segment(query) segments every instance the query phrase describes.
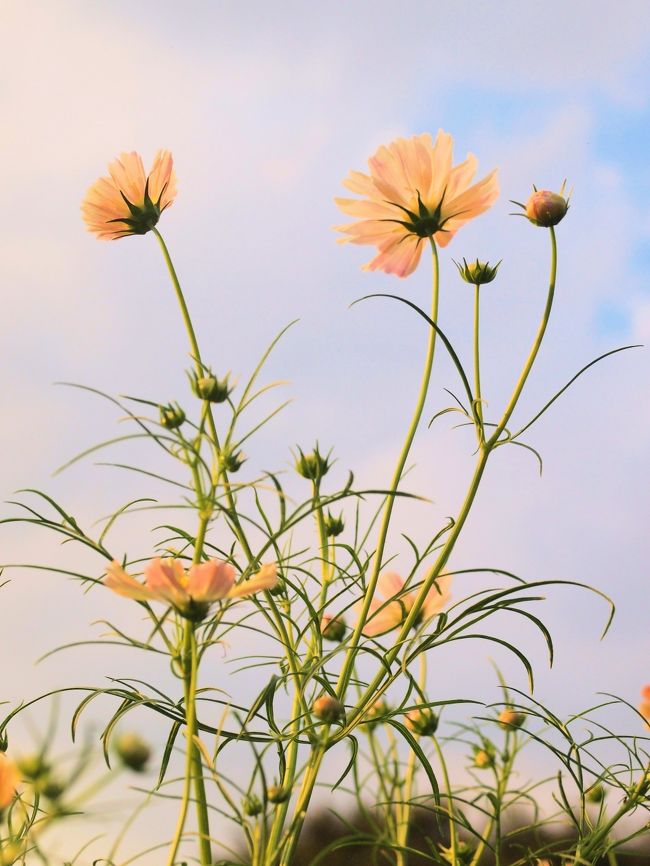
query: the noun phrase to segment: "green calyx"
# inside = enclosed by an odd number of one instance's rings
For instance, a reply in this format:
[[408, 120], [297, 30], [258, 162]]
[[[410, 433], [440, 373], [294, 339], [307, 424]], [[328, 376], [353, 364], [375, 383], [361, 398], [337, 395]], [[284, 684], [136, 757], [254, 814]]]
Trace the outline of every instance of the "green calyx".
[[124, 235], [132, 234], [144, 235], [155, 227], [159, 220], [164, 207], [161, 208], [161, 202], [165, 187], [161, 191], [160, 195], [155, 203], [150, 197], [148, 189], [149, 183], [148, 178], [145, 185], [144, 200], [143, 205], [137, 205], [133, 203], [120, 191], [122, 198], [130, 211], [130, 217], [117, 218], [109, 221], [111, 223], [120, 223], [125, 226]]
[[381, 220], [384, 221], [397, 222], [410, 232], [417, 235], [420, 238], [430, 238], [438, 232], [444, 230], [444, 224], [449, 218], [442, 219], [442, 210], [445, 194], [444, 192], [438, 204], [435, 209], [431, 210], [423, 203], [419, 191], [416, 191], [418, 202], [418, 212], [416, 213], [403, 206], [393, 202], [387, 202], [403, 211], [408, 216], [408, 220]]
[[487, 262], [481, 262], [478, 258], [473, 262], [468, 263], [464, 257], [461, 263], [454, 261], [460, 275], [465, 282], [476, 285], [480, 285], [492, 282], [495, 278], [501, 261], [492, 266]]

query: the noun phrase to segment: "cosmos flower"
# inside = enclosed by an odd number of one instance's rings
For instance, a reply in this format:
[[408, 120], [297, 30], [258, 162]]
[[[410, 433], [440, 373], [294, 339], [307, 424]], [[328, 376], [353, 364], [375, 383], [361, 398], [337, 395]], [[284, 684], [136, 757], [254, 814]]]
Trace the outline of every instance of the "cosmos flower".
[[171, 152], [159, 150], [155, 158], [149, 176], [145, 175], [142, 159], [137, 152], [123, 153], [108, 166], [109, 176], [100, 178], [89, 188], [81, 206], [83, 218], [89, 231], [93, 232], [98, 239], [111, 240], [134, 234], [145, 234], [156, 225], [162, 212], [173, 203], [176, 193], [176, 180]]
[[440, 247], [446, 246], [460, 227], [489, 208], [498, 197], [499, 188], [495, 170], [478, 182], [470, 186], [477, 170], [477, 159], [471, 154], [462, 164], [452, 167], [452, 136], [440, 129], [434, 142], [428, 133], [405, 139], [398, 139], [380, 148], [369, 160], [370, 176], [353, 170], [344, 182], [347, 189], [364, 197], [360, 199], [336, 198], [336, 203], [345, 214], [358, 218], [356, 222], [336, 227], [346, 235], [340, 242], [375, 245], [379, 253], [363, 268], [367, 270], [381, 270], [404, 278], [417, 268], [425, 240], [432, 237]]
[[20, 779], [20, 775], [16, 766], [6, 755], [4, 752], [0, 752], [0, 811], [8, 806], [12, 801], [15, 795], [15, 791]]
[[[362, 630], [364, 635], [372, 637], [382, 634], [401, 626], [416, 600], [418, 591], [404, 591], [405, 581], [396, 572], [385, 572], [380, 575], [377, 586], [377, 592], [371, 602], [368, 619]], [[452, 575], [442, 574], [437, 578], [435, 583], [429, 591], [423, 605], [418, 623], [428, 620], [443, 609], [450, 599], [449, 588]]]
[[650, 685], [647, 685], [642, 688], [641, 693], [642, 700], [638, 707], [639, 713], [645, 718], [647, 727], [650, 728]]
[[246, 596], [275, 587], [277, 583], [277, 569], [274, 563], [263, 565], [258, 573], [248, 580], [235, 584], [236, 572], [232, 565], [216, 559], [191, 566], [186, 573], [182, 560], [170, 558], [155, 558], [146, 566], [144, 584], [130, 575], [115, 560], [108, 568], [103, 583], [119, 595], [141, 601], [159, 601], [172, 606], [183, 616], [189, 619], [199, 621], [205, 617], [211, 605], [217, 601]]

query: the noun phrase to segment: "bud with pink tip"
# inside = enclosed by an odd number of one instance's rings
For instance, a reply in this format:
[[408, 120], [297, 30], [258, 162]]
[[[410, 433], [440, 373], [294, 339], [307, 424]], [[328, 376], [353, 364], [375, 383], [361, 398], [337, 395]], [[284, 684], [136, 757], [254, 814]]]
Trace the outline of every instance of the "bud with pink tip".
[[346, 624], [343, 617], [324, 614], [321, 620], [320, 628], [322, 636], [326, 640], [338, 643], [342, 641], [345, 636], [346, 630]]
[[327, 723], [332, 723], [341, 719], [344, 714], [344, 706], [338, 699], [328, 694], [324, 694], [315, 700], [312, 706], [312, 711], [317, 718]]
[[569, 205], [569, 198], [563, 198], [565, 184], [563, 184], [559, 194], [548, 190], [535, 190], [525, 203], [525, 216], [534, 224], [541, 227], [551, 227], [557, 225], [566, 215]]

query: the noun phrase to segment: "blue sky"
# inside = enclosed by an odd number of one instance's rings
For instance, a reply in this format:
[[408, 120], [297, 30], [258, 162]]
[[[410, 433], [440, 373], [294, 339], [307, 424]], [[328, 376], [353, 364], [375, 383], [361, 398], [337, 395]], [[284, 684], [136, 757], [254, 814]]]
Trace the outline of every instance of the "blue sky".
[[[461, 352], [467, 352], [470, 294], [456, 276], [450, 257], [505, 259], [485, 306], [485, 396], [497, 408], [506, 398], [536, 326], [547, 276], [546, 234], [508, 214], [533, 186], [558, 188], [565, 176], [575, 189], [571, 209], [560, 229], [559, 293], [548, 340], [522, 405], [522, 421], [589, 359], [613, 347], [650, 338], [650, 167], [650, 13], [645, 0], [520, 2], [446, 4], [419, 0], [398, 7], [383, 0], [350, 4], [203, 2], [38, 2], [18, 0], [3, 4], [0, 134], [3, 141], [0, 271], [4, 309], [0, 321], [2, 498], [21, 486], [45, 487], [90, 521], [141, 488], [140, 482], [86, 464], [52, 480], [50, 472], [70, 455], [117, 430], [112, 410], [51, 383], [71, 380], [162, 400], [187, 399], [184, 371], [189, 360], [166, 276], [151, 236], [101, 245], [85, 232], [77, 208], [86, 189], [121, 149], [138, 149], [149, 162], [158, 146], [173, 150], [179, 181], [179, 198], [160, 223], [179, 269], [207, 356], [217, 369], [243, 373], [281, 326], [300, 317], [272, 360], [268, 376], [289, 379], [293, 404], [251, 450], [251, 465], [288, 467], [291, 446], [319, 441], [335, 447], [341, 473], [353, 466], [360, 479], [387, 479], [415, 396], [425, 335], [413, 317], [382, 304], [347, 309], [353, 299], [371, 291], [396, 291], [425, 304], [430, 276], [425, 263], [408, 281], [360, 272], [369, 250], [336, 246], [331, 226], [342, 220], [332, 201], [350, 168], [363, 169], [369, 154], [392, 137], [445, 128], [455, 136], [457, 160], [474, 151], [481, 175], [499, 165], [503, 195], [491, 212], [462, 230], [442, 257], [444, 326]], [[494, 564], [536, 578], [548, 575], [589, 581], [614, 596], [620, 611], [608, 640], [598, 643], [603, 606], [566, 593], [552, 593], [544, 614], [559, 643], [556, 669], [544, 671], [542, 649], [532, 637], [521, 638], [540, 666], [539, 695], [564, 712], [581, 708], [601, 689], [635, 699], [650, 675], [647, 665], [650, 376], [647, 348], [607, 361], [539, 423], [529, 441], [543, 451], [547, 465], [541, 481], [529, 457], [503, 449], [489, 474], [457, 556], [459, 565]], [[4, 682], [11, 701], [56, 684], [93, 678], [100, 663], [118, 673], [132, 661], [87, 653], [33, 667], [34, 658], [54, 645], [90, 635], [100, 602], [56, 577], [22, 571], [2, 593], [3, 642], [21, 642], [29, 620], [31, 642]], [[430, 511], [404, 509], [402, 518], [420, 534], [456, 508], [471, 461], [470, 442], [444, 423], [418, 439], [414, 453], [422, 488], [436, 501]], [[442, 693], [458, 684], [489, 699], [496, 695], [492, 670], [462, 655], [438, 674]], [[64, 561], [67, 554], [25, 530], [0, 533], [1, 561]], [[430, 414], [440, 407], [453, 372], [443, 360], [431, 388]], [[125, 549], [141, 544], [146, 524], [133, 522], [114, 541]], [[118, 599], [101, 599], [101, 613], [127, 617]], [[514, 684], [524, 686], [521, 672], [500, 658]]]

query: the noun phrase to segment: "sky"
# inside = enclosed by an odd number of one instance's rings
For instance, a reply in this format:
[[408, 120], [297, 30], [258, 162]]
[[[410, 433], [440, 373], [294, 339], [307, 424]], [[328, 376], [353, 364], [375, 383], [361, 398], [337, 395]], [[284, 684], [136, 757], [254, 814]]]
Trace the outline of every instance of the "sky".
[[[548, 264], [547, 234], [509, 213], [533, 188], [574, 187], [570, 211], [559, 229], [559, 290], [548, 336], [517, 415], [523, 423], [583, 365], [606, 350], [650, 339], [650, 165], [650, 12], [644, 0], [440, 3], [436, 0], [315, 4], [295, 2], [128, 2], [3, 0], [0, 4], [1, 283], [0, 495], [8, 501], [25, 486], [48, 490], [88, 525], [128, 498], [150, 493], [143, 481], [86, 460], [56, 478], [51, 473], [77, 451], [120, 433], [114, 408], [87, 394], [53, 384], [64, 380], [162, 401], [187, 399], [188, 352], [164, 266], [152, 236], [100, 243], [84, 230], [78, 207], [84, 192], [120, 151], [136, 149], [148, 163], [160, 146], [173, 151], [179, 182], [179, 196], [160, 224], [182, 280], [205, 355], [216, 370], [243, 377], [279, 329], [298, 318], [270, 360], [268, 378], [290, 380], [282, 391], [293, 402], [249, 448], [249, 466], [291, 469], [291, 448], [319, 442], [336, 450], [338, 478], [351, 467], [360, 481], [387, 484], [416, 395], [427, 331], [413, 314], [384, 300], [349, 306], [368, 292], [393, 292], [426, 306], [431, 275], [425, 261], [408, 280], [360, 271], [371, 250], [335, 244], [334, 225], [344, 221], [333, 202], [349, 169], [361, 170], [380, 143], [442, 128], [454, 134], [456, 159], [475, 152], [481, 175], [498, 166], [502, 195], [493, 210], [465, 227], [442, 254], [441, 325], [465, 358], [470, 348], [471, 293], [457, 276], [451, 257], [504, 259], [497, 280], [484, 290], [483, 393], [496, 414], [507, 398], [531, 341], [543, 305]], [[597, 598], [568, 589], [550, 590], [542, 613], [557, 642], [557, 663], [549, 672], [538, 635], [515, 633], [537, 666], [537, 696], [562, 713], [582, 709], [610, 691], [635, 703], [648, 670], [648, 455], [650, 443], [650, 370], [647, 348], [637, 348], [599, 364], [536, 425], [527, 440], [545, 456], [543, 477], [524, 449], [499, 449], [452, 562], [459, 568], [488, 564], [528, 577], [585, 581], [613, 597], [618, 611], [607, 639], [598, 640], [608, 611]], [[34, 665], [53, 646], [98, 634], [95, 619], [128, 616], [119, 599], [86, 595], [60, 575], [10, 568], [0, 607], [5, 699], [12, 702], [47, 689], [132, 672], [132, 656], [71, 651]], [[418, 538], [458, 508], [471, 466], [472, 441], [445, 417], [420, 433], [413, 451], [413, 485], [433, 503], [400, 509], [398, 516]], [[486, 646], [484, 663], [466, 649], [438, 664], [433, 685], [446, 697], [456, 689], [495, 701], [498, 693]], [[71, 555], [28, 527], [0, 526], [0, 562], [71, 563]], [[425, 412], [444, 408], [455, 373], [441, 355]], [[115, 547], [141, 544], [148, 523], [138, 517], [115, 532]], [[495, 657], [514, 686], [525, 688], [524, 673], [503, 656]]]

